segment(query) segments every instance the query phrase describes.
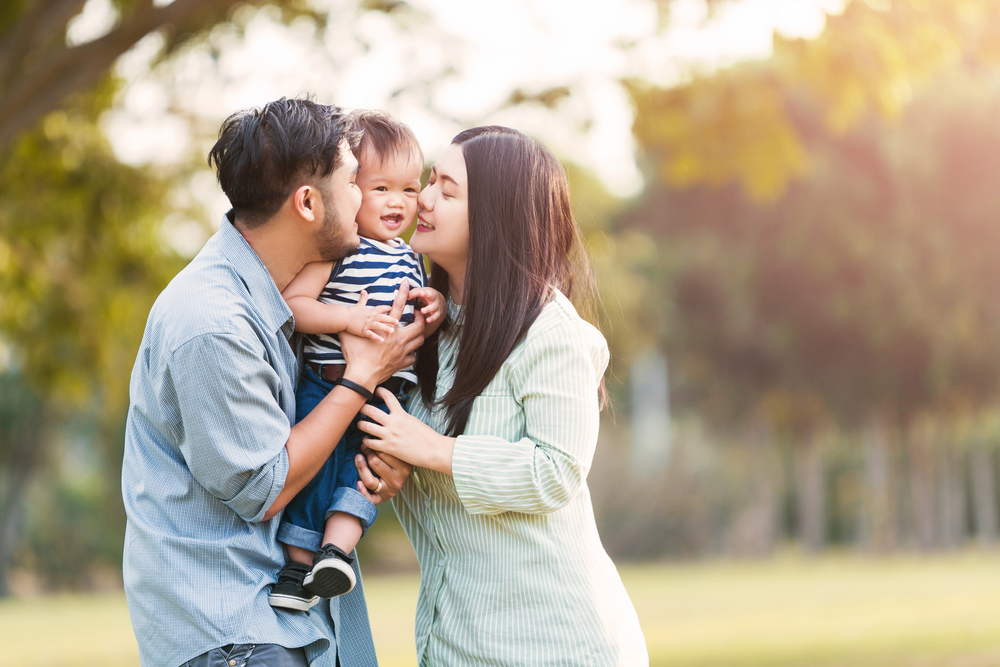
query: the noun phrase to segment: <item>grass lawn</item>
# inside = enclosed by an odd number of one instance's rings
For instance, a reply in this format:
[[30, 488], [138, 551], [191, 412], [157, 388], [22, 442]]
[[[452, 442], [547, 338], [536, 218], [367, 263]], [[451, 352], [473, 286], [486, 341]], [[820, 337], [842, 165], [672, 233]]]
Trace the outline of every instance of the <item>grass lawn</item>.
[[[963, 553], [959, 555], [870, 559], [851, 556], [827, 556], [813, 559], [781, 558], [767, 561], [629, 565], [620, 568], [643, 625], [653, 665], [691, 667], [983, 667], [1000, 665], [1000, 554]], [[91, 594], [0, 601], [0, 664], [22, 667], [123, 666], [137, 664], [135, 643], [122, 594]], [[366, 584], [380, 665], [391, 667], [415, 664], [412, 625], [418, 582], [415, 576], [367, 577]]]

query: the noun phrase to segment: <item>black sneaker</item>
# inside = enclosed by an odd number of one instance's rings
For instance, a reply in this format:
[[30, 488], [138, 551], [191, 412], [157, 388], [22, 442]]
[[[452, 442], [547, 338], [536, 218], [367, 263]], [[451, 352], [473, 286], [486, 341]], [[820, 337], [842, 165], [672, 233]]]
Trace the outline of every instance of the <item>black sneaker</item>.
[[273, 586], [268, 598], [269, 603], [272, 607], [297, 610], [307, 611], [319, 602], [319, 597], [305, 590], [302, 582], [309, 572], [311, 568], [305, 564], [292, 562], [285, 565], [279, 573], [277, 583]]
[[355, 575], [352, 567], [353, 559], [339, 548], [332, 544], [328, 543], [315, 553], [311, 572], [304, 578], [303, 585], [307, 591], [323, 598], [331, 598], [348, 593], [354, 588], [356, 581]]

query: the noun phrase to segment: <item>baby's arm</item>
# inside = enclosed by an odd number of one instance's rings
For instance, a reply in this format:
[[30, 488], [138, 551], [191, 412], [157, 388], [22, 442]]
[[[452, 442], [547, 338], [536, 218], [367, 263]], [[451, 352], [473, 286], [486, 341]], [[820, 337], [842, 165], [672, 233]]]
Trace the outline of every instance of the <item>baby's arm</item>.
[[428, 337], [436, 331], [444, 321], [447, 310], [447, 305], [444, 296], [438, 291], [429, 287], [422, 287], [410, 290], [410, 296], [415, 297], [426, 304], [418, 310], [425, 316], [425, 322], [424, 337]]
[[366, 307], [367, 293], [362, 291], [357, 305], [350, 306], [322, 303], [318, 299], [329, 279], [333, 266], [332, 262], [315, 262], [306, 265], [286, 287], [282, 295], [293, 314], [295, 322], [295, 330], [302, 333], [328, 334], [346, 331], [353, 334], [383, 341], [382, 334], [391, 334], [398, 322], [388, 315], [390, 306]]

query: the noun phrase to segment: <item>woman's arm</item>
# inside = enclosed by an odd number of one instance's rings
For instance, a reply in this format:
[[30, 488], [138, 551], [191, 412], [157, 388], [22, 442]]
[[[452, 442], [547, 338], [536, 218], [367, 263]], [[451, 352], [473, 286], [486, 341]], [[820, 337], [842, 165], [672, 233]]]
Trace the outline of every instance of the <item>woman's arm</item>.
[[511, 401], [518, 401], [524, 414], [526, 437], [514, 442], [492, 435], [462, 435], [457, 438], [446, 438], [393, 405], [389, 415], [367, 406], [361, 411], [381, 423], [360, 422], [359, 427], [375, 437], [364, 440], [374, 450], [387, 452], [409, 463], [452, 475], [464, 507], [471, 513], [493, 514], [502, 512], [549, 513], [567, 504], [586, 479], [596, 445], [599, 422], [598, 384], [608, 362], [607, 346], [600, 334], [588, 325], [574, 323], [556, 327], [529, 340], [510, 369]]
[[456, 441], [452, 462], [452, 471], [459, 497], [468, 512], [474, 514], [494, 514], [506, 511], [543, 514], [558, 510], [570, 501], [586, 480], [596, 447], [600, 417], [598, 386], [608, 362], [607, 345], [598, 331], [582, 322], [575, 322], [549, 329], [529, 341], [511, 369], [511, 385], [524, 413], [526, 437], [514, 442], [490, 435], [462, 435]]

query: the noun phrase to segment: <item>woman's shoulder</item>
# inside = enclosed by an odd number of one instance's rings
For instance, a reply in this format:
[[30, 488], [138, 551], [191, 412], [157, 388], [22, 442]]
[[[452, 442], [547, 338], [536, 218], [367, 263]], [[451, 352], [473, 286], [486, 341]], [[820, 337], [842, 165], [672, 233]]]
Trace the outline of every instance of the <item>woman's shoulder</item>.
[[529, 329], [524, 340], [511, 356], [511, 361], [516, 361], [520, 358], [557, 349], [581, 352], [592, 357], [596, 364], [606, 364], [608, 355], [607, 343], [602, 333], [593, 325], [580, 317], [572, 303], [565, 295], [556, 290], [552, 299], [543, 309]]
[[550, 332], [555, 329], [567, 331], [578, 331], [581, 335], [596, 336], [603, 340], [603, 336], [599, 330], [580, 316], [572, 302], [559, 290], [554, 290], [553, 298], [545, 305], [539, 315], [529, 329], [526, 339], [530, 339]]

